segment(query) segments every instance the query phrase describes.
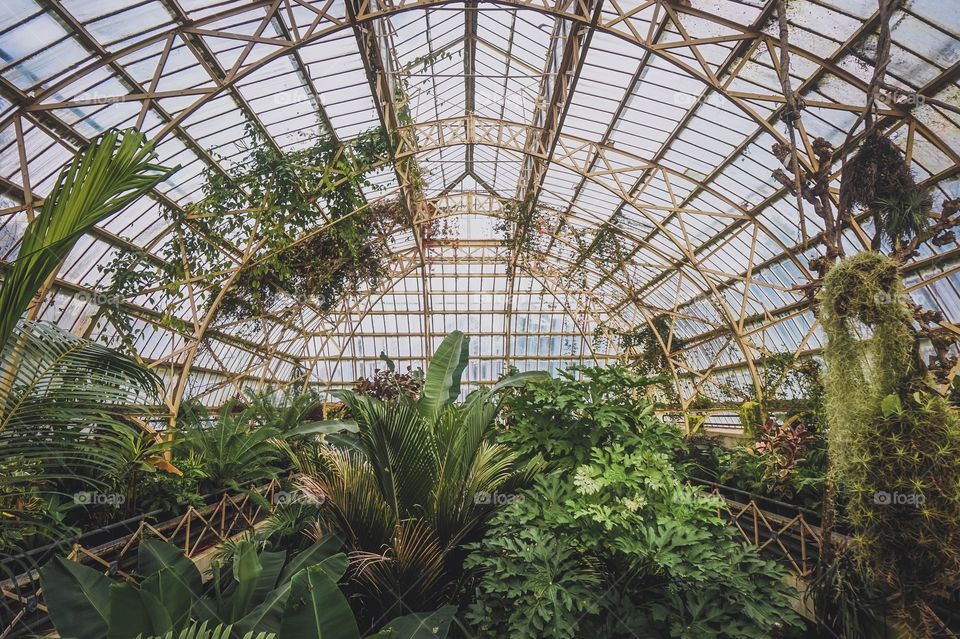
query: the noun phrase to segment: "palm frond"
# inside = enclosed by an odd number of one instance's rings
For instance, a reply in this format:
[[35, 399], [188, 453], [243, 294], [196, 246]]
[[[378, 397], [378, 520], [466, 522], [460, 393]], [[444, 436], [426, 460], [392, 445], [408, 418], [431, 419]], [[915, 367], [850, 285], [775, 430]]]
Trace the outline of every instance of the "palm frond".
[[298, 488], [309, 501], [324, 506], [323, 512], [332, 526], [338, 529], [351, 547], [373, 549], [379, 548], [388, 542], [397, 521], [395, 512], [382, 496], [371, 464], [358, 452], [329, 448], [324, 453], [327, 472], [316, 476], [304, 476], [298, 479]]
[[0, 345], [7, 341], [18, 321], [46, 280], [67, 255], [77, 239], [99, 222], [122, 209], [171, 175], [173, 171], [154, 163], [155, 155], [153, 147], [139, 131], [129, 129], [124, 131], [108, 131], [92, 141], [60, 174], [50, 193], [44, 200], [41, 212], [30, 223], [25, 232], [18, 257], [0, 289]]
[[421, 520], [405, 519], [397, 523], [388, 545], [379, 553], [360, 551], [352, 553], [350, 557], [356, 581], [363, 585], [367, 595], [366, 608], [372, 608], [375, 614], [383, 619], [418, 611], [434, 609], [444, 602], [445, 551], [430, 526]]
[[4, 472], [0, 473], [0, 543], [14, 539], [25, 531], [48, 537], [56, 532], [56, 526], [42, 513], [28, 507], [32, 500], [55, 496], [72, 499], [61, 486], [67, 485], [89, 489], [104, 489], [123, 465], [129, 437], [140, 428], [130, 418], [149, 414], [159, 402], [160, 381], [153, 373], [118, 352], [70, 334], [49, 323], [25, 321], [15, 329], [0, 355], [0, 375], [6, 390], [0, 398], [0, 458], [4, 463]]
[[[160, 637], [147, 638], [141, 636], [136, 639], [231, 639], [236, 636], [232, 625], [210, 625], [205, 621], [201, 623], [194, 623], [180, 631], [172, 630]], [[256, 634], [252, 631], [243, 635], [243, 639], [276, 639], [276, 635], [272, 633], [261, 632]]]

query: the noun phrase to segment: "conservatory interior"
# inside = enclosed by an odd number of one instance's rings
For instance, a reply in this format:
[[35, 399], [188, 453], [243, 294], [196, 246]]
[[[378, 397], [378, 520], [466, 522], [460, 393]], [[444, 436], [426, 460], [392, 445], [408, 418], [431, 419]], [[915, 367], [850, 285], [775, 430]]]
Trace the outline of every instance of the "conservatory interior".
[[7, 0], [0, 13], [0, 636], [78, 639], [958, 639], [960, 627], [960, 5], [954, 0]]

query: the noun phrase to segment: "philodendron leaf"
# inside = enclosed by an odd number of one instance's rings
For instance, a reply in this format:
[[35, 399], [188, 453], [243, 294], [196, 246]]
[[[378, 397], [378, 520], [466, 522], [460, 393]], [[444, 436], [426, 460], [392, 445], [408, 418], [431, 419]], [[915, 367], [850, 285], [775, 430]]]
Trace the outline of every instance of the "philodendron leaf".
[[359, 630], [352, 611], [346, 598], [330, 575], [322, 563], [297, 573], [292, 579], [290, 595], [287, 602], [279, 635], [280, 639], [360, 639]]
[[110, 617], [110, 580], [97, 571], [61, 557], [55, 557], [40, 570], [40, 580], [50, 617], [61, 636], [79, 639], [104, 639], [108, 633], [108, 621]]
[[387, 624], [381, 631], [367, 639], [445, 639], [449, 631], [450, 626], [457, 609], [453, 606], [446, 606], [430, 613], [416, 613], [397, 618]]

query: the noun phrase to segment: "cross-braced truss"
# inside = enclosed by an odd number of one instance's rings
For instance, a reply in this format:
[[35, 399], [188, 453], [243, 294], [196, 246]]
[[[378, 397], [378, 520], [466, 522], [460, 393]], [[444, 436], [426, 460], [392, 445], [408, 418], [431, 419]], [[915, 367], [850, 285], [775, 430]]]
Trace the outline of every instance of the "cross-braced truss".
[[[386, 129], [396, 149], [366, 198], [397, 197], [405, 218], [382, 238], [391, 255], [388, 277], [376, 289], [351, 292], [333, 312], [322, 312], [308, 300], [291, 300], [258, 317], [219, 321], [204, 274], [185, 277], [174, 324], [149, 290], [120, 302], [144, 333], [135, 344], [140, 357], [167, 378], [171, 410], [187, 395], [215, 404], [254, 385], [308, 383], [327, 389], [373, 371], [383, 350], [403, 365], [422, 366], [444, 334], [457, 327], [474, 337], [470, 383], [493, 380], [508, 367], [552, 369], [617, 359], [617, 332], [650, 326], [685, 402], [720, 385], [758, 385], [755, 361], [768, 352], [817, 353], [822, 339], [808, 300], [794, 287], [809, 280], [808, 262], [823, 253], [823, 221], [770, 174], [779, 165], [770, 148], [788, 142], [775, 0], [519, 1], [233, 0], [215, 4], [185, 0], [18, 0], [0, 14], [0, 130], [3, 142], [0, 259], [13, 260], [18, 238], [72, 151], [106, 128], [136, 126], [158, 141], [161, 162], [184, 166], [173, 179], [81, 240], [31, 313], [92, 337], [113, 338], [118, 330], [100, 310], [101, 266], [120, 248], [152, 250], [184, 232], [161, 216], [161, 207], [188, 214], [202, 194], [204, 170], [227, 175], [244, 153], [239, 143], [250, 126], [277, 150], [293, 149], [319, 133], [344, 142], [377, 125]], [[905, 151], [919, 181], [934, 188], [936, 205], [960, 191], [959, 14], [947, 3], [911, 1], [896, 11], [891, 22], [893, 42], [877, 124]], [[799, 0], [788, 3], [790, 84], [802, 104], [797, 157], [801, 166], [819, 167], [810, 141], [821, 136], [840, 151], [856, 146], [863, 129], [846, 134], [864, 109], [880, 16], [871, 0]], [[945, 328], [960, 333], [958, 245], [928, 246], [906, 266], [908, 285], [918, 302], [943, 311]], [[227, 286], [258, 259], [262, 238], [224, 247]], [[854, 218], [843, 240], [849, 252], [869, 246], [870, 221]], [[526, 204], [538, 212], [519, 222], [515, 211]], [[422, 229], [443, 223], [443, 237], [429, 237]], [[330, 218], [317, 208], [317, 234]], [[840, 163], [833, 170], [835, 200]]]

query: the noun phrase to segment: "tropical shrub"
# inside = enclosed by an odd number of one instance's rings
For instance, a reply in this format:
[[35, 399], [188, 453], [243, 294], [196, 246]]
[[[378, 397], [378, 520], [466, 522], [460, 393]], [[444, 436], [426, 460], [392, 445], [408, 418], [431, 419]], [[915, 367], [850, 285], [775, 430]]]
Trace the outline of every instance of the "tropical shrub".
[[[543, 476], [494, 516], [484, 540], [472, 545], [465, 567], [475, 572], [476, 601], [466, 616], [482, 636], [537, 637], [614, 637], [765, 638], [774, 632], [799, 626], [780, 567], [759, 558], [756, 550], [734, 541], [732, 530], [718, 514], [720, 503], [686, 484], [674, 455], [682, 443], [679, 431], [652, 416], [653, 407], [616, 381], [625, 371], [605, 374], [589, 370], [581, 381], [569, 376], [529, 387], [511, 401], [513, 406], [538, 404], [546, 415], [561, 416], [565, 407], [583, 416], [604, 412], [605, 406], [641, 408], [638, 412], [622, 410], [607, 411], [602, 422], [603, 444], [597, 447], [584, 429], [567, 429], [568, 437], [560, 448], [525, 437], [517, 438], [528, 452], [550, 452], [557, 471]], [[532, 424], [543, 416], [528, 416]], [[548, 396], [540, 386], [554, 390]]]
[[415, 372], [409, 365], [405, 373], [396, 372], [396, 364], [383, 353], [379, 357], [386, 363], [386, 369], [376, 369], [371, 377], [367, 378], [360, 377], [355, 384], [352, 391], [358, 395], [369, 395], [381, 400], [391, 399], [400, 394], [406, 394], [412, 399], [416, 399], [420, 393], [423, 385], [423, 371], [418, 368]]
[[526, 480], [529, 470], [505, 447], [491, 442], [499, 403], [495, 398], [498, 391], [543, 375], [525, 374], [503, 380], [490, 389], [474, 391], [460, 404], [454, 403], [460, 392], [460, 379], [469, 357], [469, 339], [458, 330], [445, 337], [426, 370], [422, 393], [416, 401], [405, 393], [386, 400], [345, 391], [337, 393], [359, 426], [356, 449], [329, 446], [324, 454], [325, 467], [317, 475], [302, 478], [299, 483], [305, 497], [321, 505], [321, 531], [333, 530], [344, 537], [353, 562], [353, 580], [365, 618], [386, 618], [412, 610], [430, 609], [450, 598], [453, 582], [460, 576], [459, 546], [480, 536], [484, 522], [498, 507], [497, 495]]
[[[541, 457], [549, 463], [571, 468], [588, 461], [594, 449], [605, 448], [637, 429], [640, 414], [650, 405], [643, 397], [643, 390], [659, 382], [659, 378], [638, 375], [620, 367], [573, 367], [558, 372], [558, 377], [542, 381], [530, 386], [523, 392], [504, 398], [506, 426], [498, 436], [498, 441], [527, 458]], [[682, 444], [675, 430], [665, 426], [657, 432], [679, 448]]]
[[138, 439], [142, 430], [132, 419], [149, 413], [159, 402], [160, 381], [153, 373], [113, 350], [72, 335], [46, 322], [24, 322], [15, 328], [0, 357], [0, 456], [6, 471], [0, 474], [0, 539], [4, 553], [16, 550], [28, 536], [33, 544], [54, 537], [63, 530], [62, 506], [80, 492], [110, 493], [115, 490], [114, 481], [129, 470], [129, 460], [124, 456], [130, 442]]
[[[211, 582], [205, 586], [197, 566], [174, 546], [155, 540], [145, 539], [138, 548], [138, 585], [127, 581], [115, 582], [93, 569], [57, 556], [40, 571], [40, 578], [52, 620], [61, 636], [79, 639], [132, 639], [136, 637], [183, 636], [174, 633], [198, 631], [198, 623], [218, 627], [216, 637], [235, 639], [265, 633], [278, 639], [324, 639], [328, 637], [359, 639], [360, 635], [347, 600], [337, 585], [349, 565], [337, 538], [329, 538], [288, 559], [285, 551], [267, 551], [248, 541], [237, 542], [214, 564]], [[404, 637], [408, 639], [431, 639], [445, 637], [454, 609], [446, 608], [433, 613], [392, 620], [377, 637]]]
[[174, 459], [178, 473], [166, 472], [147, 473], [140, 477], [137, 492], [137, 501], [140, 511], [146, 513], [157, 511], [165, 513], [178, 513], [188, 506], [199, 508], [205, 505], [201, 484], [207, 476], [204, 466], [195, 459], [183, 456]]
[[217, 419], [209, 422], [202, 411], [191, 412], [189, 420], [177, 422], [181, 430], [176, 439], [176, 451], [204, 469], [200, 485], [205, 492], [230, 487], [234, 488], [256, 482], [262, 483], [277, 476], [281, 469], [280, 450], [270, 441], [281, 436], [280, 431], [272, 427], [259, 427], [252, 421], [250, 413], [244, 411], [234, 412], [234, 403], [230, 402], [221, 409]]

